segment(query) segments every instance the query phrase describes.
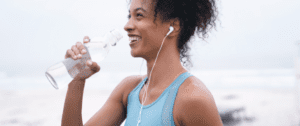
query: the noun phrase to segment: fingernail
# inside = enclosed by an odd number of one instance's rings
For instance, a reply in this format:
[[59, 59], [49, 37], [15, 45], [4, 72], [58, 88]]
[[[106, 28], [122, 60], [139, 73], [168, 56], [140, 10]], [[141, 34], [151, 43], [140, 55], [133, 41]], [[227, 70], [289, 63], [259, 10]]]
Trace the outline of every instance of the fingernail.
[[84, 49], [83, 48], [82, 53], [86, 53], [86, 50]]
[[88, 60], [90, 61], [87, 61], [87, 63], [90, 67], [92, 65], [92, 61]]
[[80, 55], [79, 53], [77, 57], [79, 58], [82, 57], [81, 53]]
[[72, 57], [75, 59], [78, 57], [75, 55]]

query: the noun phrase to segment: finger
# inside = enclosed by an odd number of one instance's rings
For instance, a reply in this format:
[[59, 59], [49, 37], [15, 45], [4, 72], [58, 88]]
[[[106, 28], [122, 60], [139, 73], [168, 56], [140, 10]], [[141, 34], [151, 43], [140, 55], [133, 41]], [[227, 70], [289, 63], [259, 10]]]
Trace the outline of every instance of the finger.
[[81, 54], [85, 54], [86, 52], [86, 50], [84, 46], [81, 42], [77, 42], [76, 45], [78, 49]]
[[66, 55], [65, 54], [65, 59], [70, 57], [75, 60], [77, 59], [77, 57], [71, 49], [68, 49]]
[[83, 43], [87, 43], [90, 42], [90, 38], [87, 36], [85, 36], [83, 40]]
[[71, 48], [74, 53], [77, 57], [77, 58], [81, 58], [81, 55], [76, 45], [73, 45], [72, 48]]
[[89, 60], [88, 59], [87, 64], [90, 68], [91, 70], [95, 72], [99, 72], [100, 70], [100, 66], [95, 62], [91, 62], [93, 61]]

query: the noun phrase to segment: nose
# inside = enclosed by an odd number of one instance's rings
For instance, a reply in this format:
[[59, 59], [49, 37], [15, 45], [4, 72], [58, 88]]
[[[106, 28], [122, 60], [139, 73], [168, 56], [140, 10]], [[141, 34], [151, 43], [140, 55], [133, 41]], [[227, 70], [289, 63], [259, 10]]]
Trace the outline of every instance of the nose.
[[130, 18], [124, 27], [124, 30], [128, 32], [129, 33], [133, 31], [135, 26], [134, 25], [132, 18], [131, 20]]

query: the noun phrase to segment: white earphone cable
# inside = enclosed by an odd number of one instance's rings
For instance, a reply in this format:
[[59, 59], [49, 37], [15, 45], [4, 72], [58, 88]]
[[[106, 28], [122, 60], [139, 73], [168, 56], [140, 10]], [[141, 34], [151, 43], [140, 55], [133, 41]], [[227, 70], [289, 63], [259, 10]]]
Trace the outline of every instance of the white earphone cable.
[[141, 121], [141, 114], [143, 106], [146, 100], [146, 99], [144, 101], [144, 95], [146, 92], [146, 97], [147, 99], [147, 90], [150, 83], [150, 82], [152, 71], [156, 63], [156, 61], [157, 59], [163, 44], [165, 39], [168, 35], [168, 33], [164, 38], [160, 48], [158, 52], [154, 63], [152, 68], [150, 72], [150, 74], [148, 80], [150, 81], [147, 82], [148, 84], [145, 90], [146, 90], [143, 95], [143, 99], [141, 100], [143, 100], [141, 109], [140, 109], [138, 121], [137, 126], [138, 126]]

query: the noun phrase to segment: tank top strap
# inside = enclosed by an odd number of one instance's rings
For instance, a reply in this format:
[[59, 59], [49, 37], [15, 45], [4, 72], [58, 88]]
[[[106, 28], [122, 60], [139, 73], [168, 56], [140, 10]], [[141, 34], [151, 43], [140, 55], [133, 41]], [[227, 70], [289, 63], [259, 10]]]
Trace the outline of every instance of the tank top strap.
[[162, 115], [162, 125], [165, 126], [175, 126], [173, 118], [173, 108], [177, 93], [180, 86], [188, 77], [193, 76], [193, 75], [188, 72], [186, 72], [177, 77], [176, 80], [172, 83], [174, 83], [170, 89], [166, 100], [163, 108]]

